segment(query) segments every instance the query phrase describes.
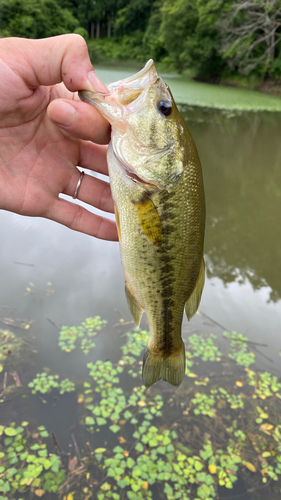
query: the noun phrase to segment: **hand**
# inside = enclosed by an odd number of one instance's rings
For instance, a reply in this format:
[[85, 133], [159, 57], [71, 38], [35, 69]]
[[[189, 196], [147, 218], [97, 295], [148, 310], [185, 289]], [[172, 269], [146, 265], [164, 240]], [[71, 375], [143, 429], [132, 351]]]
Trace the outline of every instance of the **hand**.
[[[78, 166], [104, 174], [108, 174], [106, 159], [106, 145], [110, 138], [110, 126], [93, 107], [79, 101], [76, 91], [81, 89], [104, 90], [104, 86], [96, 76], [89, 59], [86, 43], [80, 35], [64, 35], [46, 39], [36, 40], [10, 38], [0, 39], [0, 209], [8, 210], [22, 215], [44, 217], [65, 225], [72, 229], [100, 238], [111, 240], [118, 240], [115, 223], [109, 219], [95, 215], [75, 203], [59, 197], [60, 192], [73, 197], [80, 176]], [[109, 184], [89, 175], [84, 175], [77, 197], [82, 201], [107, 212], [113, 212], [113, 203]]]

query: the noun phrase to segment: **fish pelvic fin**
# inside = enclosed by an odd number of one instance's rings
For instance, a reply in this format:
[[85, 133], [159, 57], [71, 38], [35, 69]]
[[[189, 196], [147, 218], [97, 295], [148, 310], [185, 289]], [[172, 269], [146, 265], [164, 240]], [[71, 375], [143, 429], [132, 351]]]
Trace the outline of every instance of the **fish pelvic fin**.
[[143, 311], [143, 310], [131, 292], [128, 286], [127, 281], [125, 284], [125, 292], [129, 308], [134, 321], [136, 326], [139, 326], [142, 317]]
[[185, 310], [188, 320], [190, 320], [195, 314], [196, 313], [199, 306], [203, 289], [205, 280], [205, 266], [204, 259], [202, 259], [202, 261], [199, 273], [195, 287], [192, 293], [187, 301], [185, 305]]
[[142, 376], [143, 378], [144, 385], [148, 388], [161, 379], [169, 383], [174, 386], [179, 386], [181, 383], [185, 375], [185, 349], [183, 341], [181, 339], [181, 344], [179, 348], [175, 350], [168, 356], [163, 353], [153, 353], [149, 346], [148, 346], [144, 355]]

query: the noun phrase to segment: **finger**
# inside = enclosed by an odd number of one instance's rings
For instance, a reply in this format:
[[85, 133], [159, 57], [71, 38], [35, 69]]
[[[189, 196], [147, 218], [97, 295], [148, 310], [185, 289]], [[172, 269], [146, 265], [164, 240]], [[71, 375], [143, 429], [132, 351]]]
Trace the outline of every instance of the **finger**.
[[73, 100], [56, 99], [49, 104], [47, 111], [50, 120], [57, 125], [63, 130], [71, 134], [72, 136], [102, 144], [108, 144], [110, 137], [110, 126], [107, 120], [105, 120], [97, 110], [84, 103]]
[[108, 175], [108, 166], [106, 157], [107, 153], [107, 146], [103, 145], [95, 144], [89, 141], [81, 141], [80, 146], [80, 156], [78, 165], [84, 168], [106, 175]]
[[[89, 175], [84, 175], [78, 192], [77, 198], [82, 201], [99, 209], [107, 212], [114, 213], [114, 204], [111, 193], [110, 184], [104, 181], [93, 177]], [[77, 168], [73, 173], [72, 177], [68, 185], [62, 193], [73, 197], [74, 194], [79, 181], [81, 177], [81, 173]]]
[[101, 239], [113, 241], [118, 241], [117, 231], [115, 222], [104, 217], [99, 216], [88, 211], [81, 206], [70, 202], [64, 199], [60, 198], [54, 202], [54, 203], [44, 216], [49, 219], [62, 224], [69, 228]]
[[[63, 81], [66, 87], [73, 92], [82, 89], [95, 89], [99, 91], [106, 91], [106, 88], [95, 74], [90, 60], [85, 40], [80, 35], [74, 34], [68, 34], [38, 40], [11, 38], [1, 42], [4, 47], [4, 56], [12, 66], [16, 65], [17, 71], [29, 87], [35, 88], [41, 85], [54, 85]], [[22, 64], [23, 60], [29, 64]], [[18, 61], [21, 61], [20, 66]]]

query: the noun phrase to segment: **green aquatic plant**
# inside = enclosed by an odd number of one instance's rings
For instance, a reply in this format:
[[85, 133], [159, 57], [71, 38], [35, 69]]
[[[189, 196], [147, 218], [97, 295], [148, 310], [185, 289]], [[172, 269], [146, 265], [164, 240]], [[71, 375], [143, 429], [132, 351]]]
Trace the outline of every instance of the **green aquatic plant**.
[[198, 357], [202, 359], [202, 361], [219, 361], [222, 354], [218, 347], [214, 344], [214, 340], [217, 338], [215, 335], [209, 336], [206, 338], [196, 334], [194, 334], [189, 337], [190, 350], [191, 349], [194, 357]]
[[[21, 362], [34, 351], [29, 344], [20, 334], [16, 334], [8, 330], [4, 330], [0, 329], [0, 373], [4, 370], [4, 366], [9, 367], [16, 362], [18, 363]], [[24, 328], [27, 330], [30, 325], [26, 323]]]
[[[273, 488], [281, 481], [281, 421], [279, 407], [281, 396], [281, 382], [268, 372], [259, 373], [247, 367], [235, 371], [235, 365], [226, 363], [222, 377], [220, 359], [224, 356], [214, 336], [191, 335], [188, 340], [186, 354], [187, 376], [178, 390], [163, 391], [160, 384], [148, 390], [143, 384], [141, 377], [142, 356], [149, 334], [146, 330], [136, 329], [127, 334], [127, 341], [121, 348], [121, 356], [117, 362], [97, 360], [87, 364], [88, 376], [78, 384], [77, 399], [81, 431], [85, 433], [87, 448], [81, 451], [79, 462], [75, 456], [63, 467], [59, 458], [48, 451], [46, 439], [49, 433], [43, 426], [28, 432], [27, 421], [18, 426], [14, 423], [1, 427], [0, 446], [0, 500], [11, 500], [29, 491], [29, 497], [34, 498], [46, 492], [58, 493], [64, 500], [88, 500], [92, 496], [100, 500], [122, 500], [126, 498], [133, 500], [152, 500], [156, 486], [161, 498], [168, 500], [211, 500], [217, 497], [218, 487], [232, 489], [239, 475], [249, 479], [254, 474], [255, 484]], [[60, 382], [59, 376], [43, 373], [36, 376], [30, 388], [36, 393], [42, 394], [54, 389], [62, 392], [75, 389], [74, 384], [67, 379]], [[230, 340], [230, 354], [242, 349], [244, 355], [248, 354], [247, 338], [234, 333]], [[215, 364], [215, 371], [207, 376], [200, 376], [201, 362], [211, 361]], [[98, 448], [96, 440], [103, 440]]]
[[44, 371], [42, 374], [37, 374], [35, 378], [27, 386], [32, 389], [32, 394], [36, 394], [38, 392], [45, 394], [50, 393], [54, 389], [59, 389], [59, 394], [63, 394], [66, 392], [71, 392], [75, 390], [75, 384], [67, 378], [59, 382], [59, 375], [47, 375]]
[[60, 331], [58, 344], [63, 351], [69, 352], [77, 348], [78, 340], [80, 343], [80, 347], [84, 354], [88, 354], [95, 346], [93, 339], [101, 329], [107, 322], [107, 321], [101, 319], [100, 316], [96, 316], [92, 318], [87, 318], [78, 326], [74, 326], [70, 327], [66, 326], [62, 326]]
[[236, 332], [224, 332], [224, 337], [228, 338], [231, 342], [231, 349], [228, 355], [233, 360], [239, 365], [247, 367], [255, 362], [255, 355], [253, 352], [249, 352], [248, 349], [247, 343], [249, 339], [241, 334], [239, 334]]
[[280, 393], [278, 392], [281, 388], [281, 384], [278, 380], [276, 376], [272, 376], [269, 372], [265, 372], [258, 374], [252, 370], [248, 370], [248, 381], [249, 385], [254, 386], [255, 390], [254, 397], [260, 397], [261, 399], [265, 399], [275, 394], [280, 399]]
[[41, 496], [41, 493], [50, 492], [56, 493], [66, 477], [66, 472], [61, 466], [61, 462], [58, 456], [54, 454], [50, 454], [47, 449], [47, 445], [45, 441], [49, 434], [44, 426], [40, 426], [32, 432], [28, 430], [29, 423], [25, 421], [18, 426], [13, 422], [8, 426], [0, 425], [0, 491], [2, 500], [14, 499], [16, 495], [28, 493], [32, 495]]

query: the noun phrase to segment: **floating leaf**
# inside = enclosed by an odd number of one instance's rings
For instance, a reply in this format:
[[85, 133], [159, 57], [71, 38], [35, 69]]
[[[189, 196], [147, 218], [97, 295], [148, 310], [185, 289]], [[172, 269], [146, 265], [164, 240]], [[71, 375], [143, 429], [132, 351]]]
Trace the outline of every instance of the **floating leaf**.
[[36, 496], [41, 497], [45, 494], [45, 490], [41, 489], [36, 489], [34, 492]]
[[101, 448], [103, 447], [99, 448], [98, 448], [94, 450], [96, 454], [97, 453], [104, 453], [106, 450], [106, 448]]
[[119, 436], [118, 439], [120, 444], [122, 444], [126, 442], [126, 438], [125, 440], [122, 436]]
[[256, 472], [256, 468], [252, 463], [248, 462], [246, 462], [245, 465], [250, 471], [255, 472]]
[[115, 433], [119, 431], [120, 427], [119, 425], [113, 424], [115, 425], [112, 425], [108, 428], [114, 433]]
[[88, 425], [94, 425], [95, 421], [93, 417], [87, 416], [85, 419], [85, 424]]
[[271, 424], [265, 423], [261, 425], [260, 425], [259, 429], [264, 432], [268, 434], [270, 434], [269, 430], [270, 431], [273, 429], [273, 425]]
[[211, 465], [211, 463], [208, 467], [210, 473], [212, 474], [216, 474], [217, 468], [215, 465]]
[[4, 433], [8, 436], [11, 436], [9, 437], [17, 435], [17, 433], [16, 429], [11, 427], [8, 427], [4, 429]]
[[138, 403], [138, 406], [142, 407], [146, 406], [146, 402], [142, 400], [138, 401], [137, 405]]

